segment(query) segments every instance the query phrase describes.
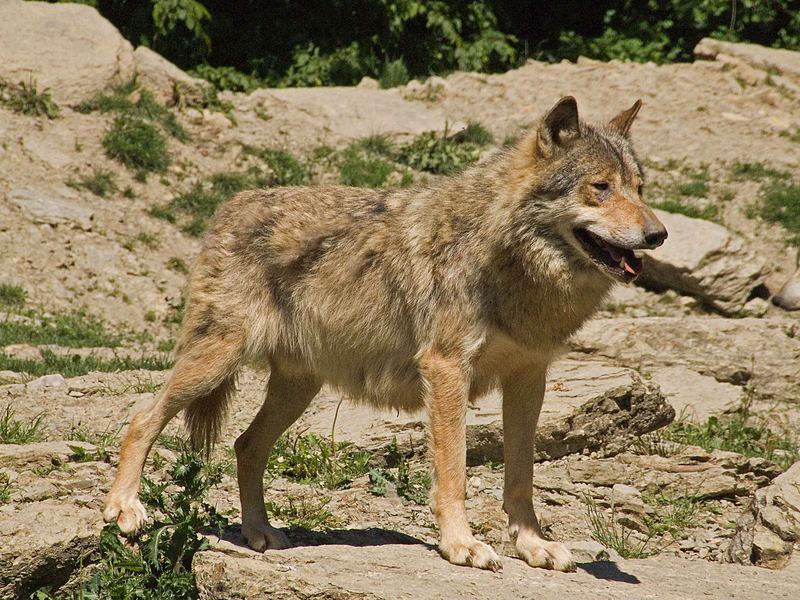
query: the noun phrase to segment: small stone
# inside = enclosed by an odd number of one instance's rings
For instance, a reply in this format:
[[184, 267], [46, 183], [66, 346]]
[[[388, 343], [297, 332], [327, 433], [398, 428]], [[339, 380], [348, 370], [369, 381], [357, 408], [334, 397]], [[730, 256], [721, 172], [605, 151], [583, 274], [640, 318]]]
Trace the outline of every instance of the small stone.
[[764, 298], [755, 297], [745, 303], [741, 310], [748, 316], [760, 317], [764, 316], [767, 312], [770, 304]]
[[66, 381], [62, 375], [58, 374], [50, 374], [38, 378], [32, 381], [27, 384], [27, 390], [32, 391], [39, 390], [47, 388], [66, 387], [67, 385]]
[[609, 550], [597, 541], [593, 540], [582, 540], [580, 541], [570, 541], [566, 542], [566, 546], [570, 551], [575, 562], [580, 563], [602, 561], [609, 561], [610, 557]]
[[786, 281], [779, 291], [772, 299], [773, 304], [789, 311], [800, 310], [800, 270], [798, 270]]

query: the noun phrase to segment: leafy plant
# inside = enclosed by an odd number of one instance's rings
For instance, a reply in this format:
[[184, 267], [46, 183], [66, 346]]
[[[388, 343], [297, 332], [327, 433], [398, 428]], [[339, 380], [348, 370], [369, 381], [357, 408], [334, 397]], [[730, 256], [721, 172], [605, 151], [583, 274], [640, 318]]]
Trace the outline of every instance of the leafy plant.
[[25, 444], [40, 441], [44, 438], [44, 432], [42, 431], [44, 415], [40, 414], [30, 420], [24, 421], [15, 418], [15, 412], [9, 403], [0, 417], [0, 443], [7, 444]]
[[266, 511], [272, 517], [280, 520], [290, 526], [300, 527], [311, 530], [328, 530], [340, 526], [345, 522], [326, 509], [332, 498], [326, 496], [310, 500], [304, 497], [297, 499], [289, 496], [285, 505], [270, 501], [265, 502]]
[[261, 186], [267, 185], [274, 186], [295, 186], [306, 185], [310, 182], [311, 172], [305, 163], [288, 152], [283, 150], [268, 148], [257, 148], [245, 145], [243, 149], [244, 153], [258, 157], [265, 162], [271, 174], [261, 181]]
[[193, 76], [204, 79], [209, 82], [219, 91], [227, 90], [237, 92], [243, 92], [248, 93], [259, 88], [268, 87], [268, 83], [256, 75], [244, 73], [230, 66], [214, 66], [207, 64], [201, 64], [194, 67], [190, 72]]
[[383, 186], [394, 171], [394, 165], [384, 159], [366, 152], [359, 151], [357, 147], [351, 145], [343, 152], [339, 167], [339, 181], [344, 185], [374, 188]]
[[371, 456], [368, 451], [355, 449], [350, 442], [332, 442], [313, 434], [306, 434], [293, 439], [283, 436], [276, 442], [267, 464], [266, 473], [271, 478], [281, 477], [304, 483], [318, 484], [329, 489], [340, 489], [348, 487], [353, 480], [367, 472]]
[[393, 483], [399, 496], [419, 505], [426, 505], [429, 501], [429, 493], [431, 486], [431, 478], [428, 470], [413, 470], [405, 454], [399, 448], [394, 438], [387, 452], [387, 463], [391, 468], [375, 468], [369, 471], [370, 487], [370, 492], [379, 496], [385, 496], [389, 484]]
[[478, 150], [472, 143], [463, 142], [443, 134], [431, 131], [419, 135], [411, 142], [400, 149], [398, 156], [400, 162], [418, 170], [426, 171], [437, 174], [451, 174], [463, 169], [475, 162], [478, 157]]
[[381, 70], [379, 78], [379, 83], [382, 90], [405, 85], [411, 78], [409, 72], [403, 59], [400, 58], [395, 60], [385, 62]]
[[31, 78], [27, 81], [20, 81], [16, 86], [0, 79], [0, 104], [5, 106], [14, 111], [23, 114], [33, 116], [45, 116], [49, 119], [56, 119], [60, 114], [60, 109], [52, 98], [48, 89], [38, 92], [36, 80]]

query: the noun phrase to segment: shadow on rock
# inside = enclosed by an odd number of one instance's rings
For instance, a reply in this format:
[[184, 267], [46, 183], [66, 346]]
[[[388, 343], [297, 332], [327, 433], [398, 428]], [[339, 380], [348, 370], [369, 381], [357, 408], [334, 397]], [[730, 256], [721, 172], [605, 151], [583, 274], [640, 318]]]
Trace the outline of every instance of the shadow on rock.
[[598, 579], [634, 584], [640, 584], [641, 582], [635, 575], [621, 571], [616, 562], [604, 561], [578, 563], [577, 567]]

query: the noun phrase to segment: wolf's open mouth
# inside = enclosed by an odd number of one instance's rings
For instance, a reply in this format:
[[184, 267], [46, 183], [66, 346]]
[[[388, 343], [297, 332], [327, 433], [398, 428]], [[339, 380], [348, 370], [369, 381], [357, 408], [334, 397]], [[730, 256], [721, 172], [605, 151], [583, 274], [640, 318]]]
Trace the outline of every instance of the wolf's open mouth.
[[595, 234], [585, 229], [577, 228], [573, 232], [591, 258], [614, 276], [625, 281], [633, 281], [642, 271], [643, 266], [641, 258], [637, 257], [632, 250], [613, 245]]

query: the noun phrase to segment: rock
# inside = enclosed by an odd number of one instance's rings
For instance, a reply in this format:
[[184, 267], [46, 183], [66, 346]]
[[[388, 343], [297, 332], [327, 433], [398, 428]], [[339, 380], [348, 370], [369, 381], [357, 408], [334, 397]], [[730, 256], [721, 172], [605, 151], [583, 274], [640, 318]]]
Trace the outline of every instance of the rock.
[[375, 90], [380, 89], [380, 85], [377, 80], [368, 76], [364, 76], [361, 80], [356, 87], [362, 89], [371, 89]]
[[0, 444], [0, 467], [8, 467], [17, 471], [30, 470], [37, 466], [58, 465], [68, 462], [75, 452], [71, 447], [79, 447], [88, 452], [94, 452], [97, 447], [89, 443], [77, 441], [48, 441], [20, 445], [12, 444]]
[[163, 104], [172, 105], [183, 103], [193, 104], [202, 101], [204, 94], [204, 88], [210, 84], [202, 80], [190, 76], [168, 60], [144, 46], [140, 46], [133, 52], [137, 82], [154, 93], [157, 99]]
[[99, 14], [96, 9], [78, 3], [64, 3], [24, 2], [20, 0], [6, 0], [0, 3], [0, 39], [15, 41], [0, 46], [0, 77], [15, 83], [33, 78], [39, 90], [48, 88], [55, 101], [61, 104], [76, 104], [115, 83], [130, 80], [134, 73], [133, 47], [121, 35], [114, 26]]
[[66, 387], [67, 383], [63, 376], [59, 374], [50, 374], [38, 378], [28, 383], [27, 386], [30, 391], [38, 390], [49, 387]]
[[710, 376], [700, 374], [681, 365], [671, 367], [655, 368], [650, 371], [653, 382], [659, 386], [667, 401], [675, 410], [677, 419], [700, 424], [705, 423], [710, 416], [717, 416], [734, 410], [741, 405], [743, 391], [741, 387], [718, 381]]
[[773, 304], [789, 311], [800, 310], [800, 270], [798, 270], [786, 281], [777, 294], [774, 295], [772, 299]]
[[744, 304], [741, 311], [742, 314], [748, 316], [760, 317], [765, 315], [769, 308], [769, 303], [765, 299], [758, 297], [754, 297]]
[[0, 505], [0, 568], [0, 598], [27, 598], [39, 588], [48, 587], [53, 591], [62, 586], [79, 566], [90, 564], [98, 542], [102, 519], [100, 511], [53, 500], [19, 504]]
[[607, 548], [595, 540], [585, 540], [581, 541], [569, 541], [566, 544], [572, 555], [573, 559], [576, 563], [582, 563], [615, 560], [624, 560], [614, 551]]
[[637, 561], [582, 563], [575, 574], [558, 574], [530, 567], [520, 560], [505, 558], [501, 574], [454, 566], [442, 559], [434, 549], [423, 544], [388, 544], [364, 546], [351, 543], [346, 546], [306, 546], [254, 555], [242, 552], [209, 550], [197, 553], [192, 561], [201, 600], [269, 599], [312, 598], [319, 600], [355, 600], [469, 598], [517, 599], [530, 596], [533, 589], [535, 597], [589, 597], [601, 600], [638, 600], [645, 597], [667, 600], [708, 597], [741, 600], [764, 597], [767, 589], [770, 597], [794, 598], [800, 595], [796, 570], [779, 574], [735, 565], [683, 560], [665, 555]]
[[71, 203], [63, 199], [55, 198], [37, 190], [17, 188], [6, 193], [7, 201], [18, 208], [35, 223], [42, 223], [54, 226], [67, 225], [88, 231], [92, 229], [94, 216], [92, 211], [79, 205]]
[[281, 112], [282, 118], [294, 115], [294, 121], [317, 127], [321, 131], [327, 131], [342, 139], [356, 139], [375, 134], [385, 134], [391, 136], [403, 136], [416, 135], [431, 130], [442, 131], [446, 126], [452, 131], [457, 131], [466, 125], [458, 121], [448, 120], [443, 112], [435, 108], [422, 106], [418, 103], [405, 100], [396, 90], [378, 90], [350, 87], [331, 87], [327, 88], [292, 88], [257, 90], [250, 95], [249, 100], [253, 105], [266, 103], [270, 112]]
[[657, 215], [666, 227], [670, 235], [662, 247], [645, 252], [643, 272], [638, 281], [644, 286], [659, 289], [672, 289], [698, 297], [725, 314], [734, 314], [741, 310], [755, 288], [763, 284], [765, 276], [765, 262], [744, 246], [744, 241], [721, 225], [700, 219], [689, 218], [683, 215], [656, 210]]
[[572, 348], [580, 352], [612, 358], [623, 364], [636, 365], [645, 371], [668, 366], [682, 366], [720, 381], [740, 386], [750, 382], [755, 398], [768, 400], [800, 397], [800, 383], [797, 366], [800, 362], [800, 327], [786, 320], [767, 318], [722, 319], [713, 317], [662, 317], [595, 319], [586, 324], [571, 340]]
[[752, 564], [771, 569], [780, 569], [786, 566], [792, 555], [794, 545], [800, 542], [800, 461], [775, 479], [770, 485], [757, 491], [751, 504], [738, 520], [735, 534], [726, 552], [726, 560], [742, 564]]
[[800, 53], [782, 49], [770, 48], [755, 44], [743, 43], [735, 43], [709, 38], [703, 38], [694, 48], [694, 55], [702, 59], [717, 59], [719, 55], [733, 57], [760, 69], [779, 73], [784, 76], [800, 81]]
[[[637, 373], [633, 370], [591, 362], [563, 361], [555, 364], [551, 370], [536, 439], [537, 458], [541, 460], [557, 458], [575, 452], [602, 450], [605, 454], [618, 452], [626, 447], [634, 437], [666, 425], [674, 418], [674, 412], [657, 389], [646, 386]], [[360, 404], [344, 402], [339, 408], [335, 431], [335, 438], [354, 442], [357, 446], [372, 449], [386, 448], [395, 437], [399, 443], [421, 448], [426, 445], [424, 416], [381, 412]], [[493, 392], [468, 409], [467, 422], [468, 459], [472, 464], [502, 460], [502, 396]], [[313, 403], [299, 423], [313, 432], [329, 436], [340, 397], [332, 394], [321, 394]]]
[[7, 356], [22, 360], [32, 360], [37, 361], [42, 359], [41, 349], [39, 347], [28, 344], [14, 344], [3, 347], [1, 352]]

